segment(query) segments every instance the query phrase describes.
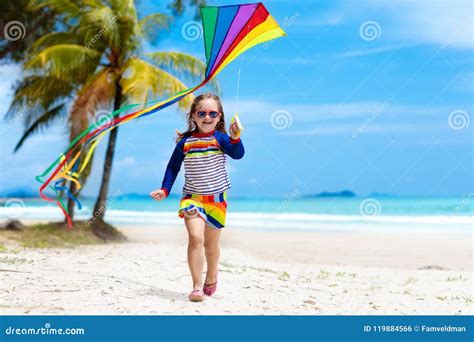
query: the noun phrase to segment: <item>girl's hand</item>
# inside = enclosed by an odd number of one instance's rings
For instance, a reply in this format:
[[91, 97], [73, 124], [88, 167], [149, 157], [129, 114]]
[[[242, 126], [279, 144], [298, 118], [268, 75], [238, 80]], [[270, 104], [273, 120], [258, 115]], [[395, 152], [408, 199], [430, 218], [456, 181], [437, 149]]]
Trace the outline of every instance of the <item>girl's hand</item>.
[[158, 189], [150, 193], [151, 197], [153, 197], [155, 200], [160, 201], [167, 197], [166, 196], [165, 192], [161, 189]]
[[235, 122], [231, 124], [229, 128], [230, 133], [230, 137], [235, 140], [239, 138], [239, 130], [238, 126], [236, 122]]

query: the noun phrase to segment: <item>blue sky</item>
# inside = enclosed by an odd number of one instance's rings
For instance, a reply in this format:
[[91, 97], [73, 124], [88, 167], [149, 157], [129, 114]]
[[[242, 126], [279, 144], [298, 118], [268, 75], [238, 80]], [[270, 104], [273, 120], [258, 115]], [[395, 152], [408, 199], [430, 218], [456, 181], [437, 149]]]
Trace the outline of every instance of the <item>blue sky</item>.
[[[282, 1], [265, 1], [266, 6], [289, 36], [246, 52], [218, 76], [227, 119], [237, 109], [245, 127], [243, 139], [247, 152], [243, 160], [229, 162], [229, 171], [233, 185], [232, 194], [236, 196], [283, 196], [297, 190], [302, 194], [350, 189], [361, 195], [377, 192], [414, 196], [464, 195], [473, 191], [472, 165], [473, 157], [473, 88], [474, 76], [472, 2], [459, 0], [423, 2], [403, 1]], [[160, 186], [165, 167], [174, 145], [174, 129], [184, 129], [184, 114], [173, 108], [121, 126], [110, 191], [147, 193]], [[2, 154], [1, 189], [18, 187], [37, 188], [33, 177], [48, 166], [67, 145], [66, 126], [59, 124], [28, 141], [16, 155], [11, 152], [22, 131], [21, 121], [10, 123], [2, 122], [1, 148]], [[164, 34], [156, 46], [146, 45], [145, 51], [164, 50], [183, 51], [204, 59], [203, 38], [189, 41], [183, 37], [182, 27], [194, 17], [190, 11], [174, 21], [171, 32]], [[16, 66], [0, 66], [0, 81], [1, 113], [5, 112], [11, 98], [11, 87], [21, 69]], [[92, 196], [97, 194], [105, 148], [105, 139], [95, 156], [93, 173], [83, 193]], [[166, 12], [167, 6], [142, 0], [139, 13]], [[182, 185], [182, 174], [172, 192], [180, 193]], [[237, 77], [239, 69], [241, 74], [237, 105]], [[208, 2], [212, 4], [232, 4], [236, 1]]]

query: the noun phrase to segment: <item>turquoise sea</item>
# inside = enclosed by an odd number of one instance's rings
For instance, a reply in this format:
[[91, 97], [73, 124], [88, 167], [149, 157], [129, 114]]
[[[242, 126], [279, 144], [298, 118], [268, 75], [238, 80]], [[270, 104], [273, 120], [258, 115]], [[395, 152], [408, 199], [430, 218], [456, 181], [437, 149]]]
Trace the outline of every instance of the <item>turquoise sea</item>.
[[[473, 201], [474, 194], [461, 197], [394, 197], [386, 196], [343, 198], [325, 198], [284, 196], [280, 198], [246, 198], [228, 197], [228, 226], [242, 229], [261, 230], [324, 231], [369, 230], [400, 230], [440, 232], [453, 232], [472, 233], [474, 208]], [[163, 201], [157, 202], [146, 196], [111, 196], [108, 201], [106, 219], [115, 224], [154, 227], [182, 226], [176, 212], [179, 201], [179, 196], [171, 196]], [[17, 218], [48, 220], [62, 220], [62, 214], [55, 204], [38, 199], [6, 199], [0, 205], [0, 219]], [[83, 210], [76, 209], [77, 219], [87, 219], [91, 216], [94, 199], [82, 199]]]

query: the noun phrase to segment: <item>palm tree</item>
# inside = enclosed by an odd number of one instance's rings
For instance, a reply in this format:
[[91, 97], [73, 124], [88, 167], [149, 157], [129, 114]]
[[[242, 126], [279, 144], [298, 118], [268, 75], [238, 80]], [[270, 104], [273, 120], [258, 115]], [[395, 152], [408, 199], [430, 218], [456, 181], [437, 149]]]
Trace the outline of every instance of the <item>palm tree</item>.
[[[169, 28], [171, 18], [163, 14], [150, 14], [139, 20], [134, 2], [130, 0], [66, 0], [35, 2], [39, 9], [47, 5], [53, 11], [62, 13], [68, 22], [68, 29], [48, 34], [37, 40], [28, 51], [28, 57], [23, 67], [26, 74], [16, 89], [11, 108], [25, 108], [25, 104], [34, 103], [27, 111], [25, 116], [25, 131], [14, 150], [18, 150], [27, 138], [61, 118], [67, 118], [69, 122], [69, 141], [74, 140], [90, 123], [90, 119], [99, 109], [112, 107], [114, 111], [126, 103], [144, 103], [152, 97], [162, 97], [188, 88], [183, 82], [201, 78], [205, 71], [205, 63], [190, 55], [178, 52], [157, 52], [144, 54], [141, 47], [143, 39], [154, 40], [160, 32]], [[102, 225], [106, 207], [106, 202], [118, 130], [117, 127], [110, 132], [99, 195], [94, 208], [94, 222], [97, 227]], [[189, 108], [192, 97], [188, 96], [179, 103], [180, 109]], [[72, 182], [69, 187], [72, 194], [79, 194]], [[68, 207], [73, 215], [73, 202], [69, 200]], [[88, 175], [87, 171], [81, 182], [85, 182]], [[212, 87], [217, 89], [217, 83], [212, 83]], [[100, 228], [97, 232], [101, 236]]]
[[15, 1], [0, 1], [0, 60], [8, 62], [22, 62], [25, 52], [32, 43], [42, 36], [54, 29], [55, 24], [60, 23], [61, 19], [59, 16], [48, 8], [44, 8], [37, 10], [32, 9], [30, 5], [31, 0], [17, 0]]
[[185, 9], [185, 5], [188, 4], [192, 6], [197, 9], [198, 9], [195, 13], [195, 18], [199, 18], [200, 14], [199, 9], [200, 6], [204, 6], [207, 2], [204, 0], [173, 0], [170, 4], [169, 6], [173, 11], [174, 14], [179, 15], [183, 13]]

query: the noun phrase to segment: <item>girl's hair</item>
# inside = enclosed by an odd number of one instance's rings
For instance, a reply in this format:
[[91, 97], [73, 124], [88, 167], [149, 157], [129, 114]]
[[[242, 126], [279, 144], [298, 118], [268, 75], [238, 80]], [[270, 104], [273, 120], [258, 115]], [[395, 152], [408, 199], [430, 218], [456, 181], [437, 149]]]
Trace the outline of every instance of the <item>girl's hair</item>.
[[222, 132], [226, 134], [224, 113], [222, 103], [220, 99], [217, 95], [210, 93], [205, 93], [196, 97], [192, 103], [190, 110], [186, 115], [187, 123], [187, 130], [183, 133], [177, 131], [177, 137], [176, 142], [179, 142], [182, 138], [190, 136], [194, 133], [197, 132], [198, 128], [193, 118], [193, 114], [196, 110], [196, 108], [201, 101], [205, 99], [212, 99], [217, 102], [219, 112], [221, 113], [220, 119], [216, 126], [216, 130]]

